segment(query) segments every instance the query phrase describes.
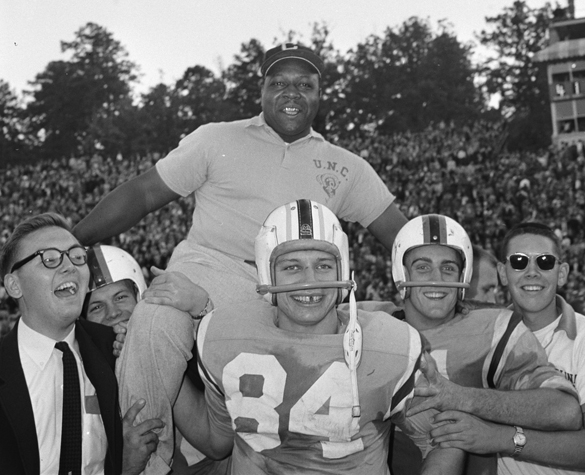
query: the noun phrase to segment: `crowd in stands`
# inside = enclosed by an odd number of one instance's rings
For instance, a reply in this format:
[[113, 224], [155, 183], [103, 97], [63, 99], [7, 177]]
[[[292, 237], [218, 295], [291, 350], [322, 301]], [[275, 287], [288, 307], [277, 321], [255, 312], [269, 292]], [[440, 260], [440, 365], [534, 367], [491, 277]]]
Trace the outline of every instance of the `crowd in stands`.
[[[467, 127], [439, 124], [417, 133], [408, 132], [387, 136], [371, 135], [364, 139], [340, 140], [339, 145], [352, 150], [370, 162], [396, 196], [401, 209], [408, 218], [427, 213], [442, 213], [459, 221], [469, 233], [474, 243], [497, 254], [500, 240], [511, 225], [524, 220], [538, 220], [551, 226], [563, 239], [565, 258], [572, 266], [568, 284], [563, 289], [564, 296], [582, 313], [585, 302], [585, 156], [582, 146], [558, 148], [553, 146], [540, 152], [507, 152], [501, 150], [503, 133], [500, 123], [478, 122]], [[19, 221], [28, 216], [47, 211], [59, 212], [75, 224], [89, 212], [105, 194], [121, 183], [153, 166], [159, 156], [103, 158], [97, 155], [91, 158], [58, 159], [11, 166], [0, 173], [0, 247]], [[174, 202], [143, 219], [137, 226], [108, 243], [122, 247], [140, 261], [148, 282], [150, 266], [165, 267], [173, 249], [188, 233], [194, 202], [192, 197]], [[352, 265], [359, 285], [357, 298], [398, 301], [398, 295], [392, 283], [389, 253], [379, 245], [369, 233], [358, 225], [348, 224], [346, 230], [350, 238]], [[0, 286], [0, 321], [13, 314], [14, 309]]]

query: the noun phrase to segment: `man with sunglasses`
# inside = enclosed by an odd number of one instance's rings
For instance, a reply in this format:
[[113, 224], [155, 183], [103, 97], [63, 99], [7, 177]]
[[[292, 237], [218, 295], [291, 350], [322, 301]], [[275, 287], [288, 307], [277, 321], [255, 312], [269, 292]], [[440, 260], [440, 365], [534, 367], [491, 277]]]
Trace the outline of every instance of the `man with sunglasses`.
[[17, 301], [21, 316], [10, 333], [0, 340], [0, 473], [12, 475], [70, 473], [74, 474], [89, 473], [97, 475], [137, 474], [142, 471], [157, 443], [157, 436], [151, 430], [162, 428], [162, 421], [150, 420], [134, 426], [134, 420], [144, 405], [142, 401], [132, 406], [121, 421], [112, 350], [114, 334], [110, 327], [78, 319], [88, 287], [89, 273], [86, 250], [73, 235], [65, 218], [53, 213], [45, 213], [28, 219], [17, 226], [0, 252], [0, 270], [7, 293]]
[[[585, 316], [576, 313], [556, 291], [566, 283], [569, 270], [569, 264], [562, 262], [561, 245], [557, 236], [549, 227], [539, 223], [530, 222], [516, 225], [505, 236], [501, 250], [502, 254], [498, 269], [501, 281], [509, 290], [514, 311], [542, 344], [549, 359], [576, 389], [579, 395], [582, 414], [585, 414]], [[448, 420], [453, 423], [443, 425], [432, 432], [435, 442], [445, 447], [458, 447], [476, 453], [500, 453], [498, 474], [568, 474], [585, 473], [585, 430], [547, 432], [487, 422], [470, 415], [453, 411], [447, 411], [436, 418], [439, 423]]]
[[[392, 275], [404, 301], [404, 311], [393, 312], [422, 333], [430, 344], [431, 356], [435, 359], [422, 368], [430, 381], [430, 387], [416, 389], [415, 394], [428, 397], [413, 409], [412, 413], [431, 408], [442, 410], [453, 409], [475, 413], [487, 419], [534, 427], [546, 430], [577, 429], [581, 423], [574, 420], [580, 413], [574, 389], [548, 362], [545, 352], [527, 327], [509, 309], [495, 308], [475, 310], [465, 315], [457, 312], [457, 302], [463, 299], [471, 278], [473, 263], [472, 245], [465, 230], [453, 219], [440, 215], [425, 215], [413, 219], [401, 229], [394, 243], [392, 257]], [[395, 475], [416, 473], [417, 461], [401, 433], [396, 432], [394, 439], [392, 468]], [[466, 473], [471, 475], [496, 473], [495, 458], [469, 457]], [[514, 451], [513, 431], [504, 438], [510, 453]], [[443, 422], [450, 420], [439, 414], [434, 420]]]

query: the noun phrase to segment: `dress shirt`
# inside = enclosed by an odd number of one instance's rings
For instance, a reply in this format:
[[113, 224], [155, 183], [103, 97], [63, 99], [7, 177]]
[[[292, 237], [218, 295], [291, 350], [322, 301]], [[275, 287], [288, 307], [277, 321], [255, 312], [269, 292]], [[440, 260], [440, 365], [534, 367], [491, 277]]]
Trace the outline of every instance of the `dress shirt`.
[[[18, 328], [18, 344], [22, 367], [24, 372], [32, 404], [39, 446], [40, 475], [50, 475], [58, 473], [60, 452], [63, 393], [63, 377], [62, 352], [55, 348], [56, 341], [33, 330], [21, 319]], [[87, 475], [103, 475], [107, 448], [107, 439], [99, 409], [95, 388], [85, 373], [81, 359], [78, 344], [75, 338], [75, 331], [74, 328], [64, 340], [69, 344], [75, 356], [80, 376], [80, 392], [86, 397], [82, 397], [83, 425], [82, 454], [82, 474]]]

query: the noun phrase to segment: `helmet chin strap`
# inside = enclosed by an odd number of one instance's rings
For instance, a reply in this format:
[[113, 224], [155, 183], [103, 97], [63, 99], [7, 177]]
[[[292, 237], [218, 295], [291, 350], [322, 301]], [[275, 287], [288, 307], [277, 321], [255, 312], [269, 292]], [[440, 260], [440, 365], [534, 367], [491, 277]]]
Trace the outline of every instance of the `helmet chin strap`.
[[362, 329], [357, 319], [357, 305], [355, 297], [355, 291], [357, 287], [352, 274], [352, 280], [344, 281], [313, 282], [307, 283], [298, 283], [282, 285], [257, 285], [256, 291], [260, 294], [289, 292], [294, 291], [312, 289], [339, 288], [350, 290], [349, 301], [350, 318], [343, 339], [343, 348], [345, 361], [350, 371], [352, 390], [352, 417], [360, 417], [361, 413], [361, 407], [359, 401], [359, 395], [357, 377], [357, 369], [361, 360], [362, 348]]
[[[351, 289], [349, 300], [349, 310], [350, 316], [347, 328], [344, 334], [343, 343], [345, 361], [350, 371], [352, 390], [352, 398], [353, 402], [352, 411], [352, 417], [360, 417], [361, 413], [357, 377], [357, 368], [361, 360], [362, 348], [362, 329], [357, 319], [357, 306], [355, 296], [355, 291], [356, 287], [355, 282]], [[352, 281], [353, 279], [353, 271], [352, 273]]]
[[279, 293], [311, 289], [340, 288], [350, 290], [354, 288], [355, 282], [351, 280], [346, 281], [332, 281], [320, 282], [298, 283], [279, 285], [257, 285], [256, 289], [257, 293], [264, 295], [268, 293]]

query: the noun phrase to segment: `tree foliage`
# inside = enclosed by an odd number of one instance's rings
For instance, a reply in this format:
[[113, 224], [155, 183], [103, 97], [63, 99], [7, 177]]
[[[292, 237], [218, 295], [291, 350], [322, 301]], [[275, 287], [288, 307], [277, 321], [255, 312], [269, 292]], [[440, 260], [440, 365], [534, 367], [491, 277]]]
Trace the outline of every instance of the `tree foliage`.
[[[501, 94], [501, 111], [515, 114], [509, 129], [519, 138], [518, 143], [529, 142], [540, 145], [550, 134], [542, 132], [542, 123], [549, 127], [546, 79], [530, 58], [542, 48], [551, 13], [549, 4], [533, 10], [520, 0], [495, 17], [485, 19], [489, 27], [478, 35], [481, 45], [494, 53], [480, 69], [471, 62], [471, 45], [460, 42], [447, 22], [439, 22], [435, 29], [425, 18], [413, 17], [399, 25], [387, 28], [382, 35], [371, 35], [344, 54], [334, 47], [327, 23], [314, 23], [308, 39], [294, 31], [283, 32], [274, 44], [286, 41], [301, 42], [315, 49], [324, 60], [325, 68], [321, 83], [320, 108], [314, 124], [316, 130], [332, 138], [356, 134], [390, 134], [396, 131], [421, 131], [430, 124], [444, 122], [467, 123], [485, 114], [488, 107], [485, 96]], [[255, 38], [242, 43], [240, 51], [219, 75], [200, 65], [192, 64], [174, 84], [158, 84], [139, 97], [133, 98], [133, 87], [138, 77], [138, 67], [130, 60], [127, 52], [108, 30], [94, 23], [88, 23], [76, 32], [72, 41], [63, 41], [60, 46], [69, 59], [50, 62], [32, 83], [25, 115], [4, 83], [0, 82], [0, 106], [3, 117], [0, 147], [6, 157], [23, 148], [19, 142], [23, 135], [35, 138], [24, 145], [29, 149], [34, 143], [46, 157], [101, 154], [111, 156], [155, 152], [163, 154], [174, 148], [182, 137], [208, 122], [246, 118], [259, 113], [262, 80], [259, 71], [266, 47]], [[481, 91], [475, 84], [479, 76], [484, 79]]]
[[513, 133], [511, 137], [512, 148], [539, 148], [548, 144], [551, 130], [546, 72], [542, 66], [533, 62], [533, 55], [546, 46], [546, 32], [552, 17], [552, 9], [548, 3], [539, 8], [530, 8], [524, 0], [517, 0], [498, 15], [486, 18], [486, 22], [490, 28], [481, 31], [478, 36], [480, 43], [493, 53], [485, 62], [481, 71], [485, 79], [485, 91], [489, 94], [497, 94], [501, 99], [500, 107], [505, 115], [513, 117], [510, 122]]
[[464, 121], [476, 116], [481, 107], [473, 83], [473, 69], [471, 65], [469, 47], [461, 44], [450, 30], [443, 24], [438, 34], [433, 31], [428, 22], [413, 16], [397, 29], [388, 28], [383, 37], [372, 35], [350, 52], [346, 68], [345, 109], [336, 112], [345, 130], [376, 130], [381, 133], [404, 130], [421, 130], [430, 123], [447, 120]]
[[18, 159], [26, 156], [30, 144], [27, 139], [28, 135], [26, 130], [27, 122], [23, 114], [18, 97], [6, 81], [0, 79], [0, 165], [4, 165], [10, 161]]
[[251, 39], [250, 41], [241, 45], [240, 53], [234, 56], [234, 61], [222, 74], [222, 79], [226, 85], [226, 100], [230, 105], [230, 111], [227, 118], [232, 120], [245, 118], [259, 114], [261, 110], [260, 99], [260, 95], [262, 80], [259, 71], [264, 56], [265, 50], [261, 43], [255, 39]]
[[181, 131], [176, 101], [173, 94], [173, 88], [165, 84], [161, 83], [152, 88], [148, 93], [142, 95], [141, 102], [142, 106], [139, 111], [139, 115], [138, 120], [142, 127], [142, 131], [141, 136], [143, 139], [142, 147], [143, 153], [147, 152], [165, 154], [174, 148], [177, 144], [181, 137]]
[[52, 61], [43, 72], [37, 75], [33, 83], [32, 100], [27, 111], [34, 119], [35, 131], [45, 137], [43, 148], [48, 156], [67, 156], [78, 153], [91, 154], [97, 151], [105, 150], [112, 155], [118, 152], [123, 142], [123, 132], [119, 127], [118, 118], [122, 112], [128, 110], [128, 102], [131, 97], [131, 83], [136, 80], [136, 65], [128, 59], [128, 54], [124, 48], [107, 29], [93, 23], [88, 23], [77, 31], [73, 41], [61, 43], [62, 52], [72, 54], [69, 61]]
[[187, 69], [181, 79], [177, 81], [174, 91], [174, 99], [177, 105], [177, 110], [180, 126], [181, 136], [185, 136], [203, 124], [223, 120], [226, 112], [223, 107], [226, 90], [224, 83], [209, 70], [202, 66], [194, 66]]

